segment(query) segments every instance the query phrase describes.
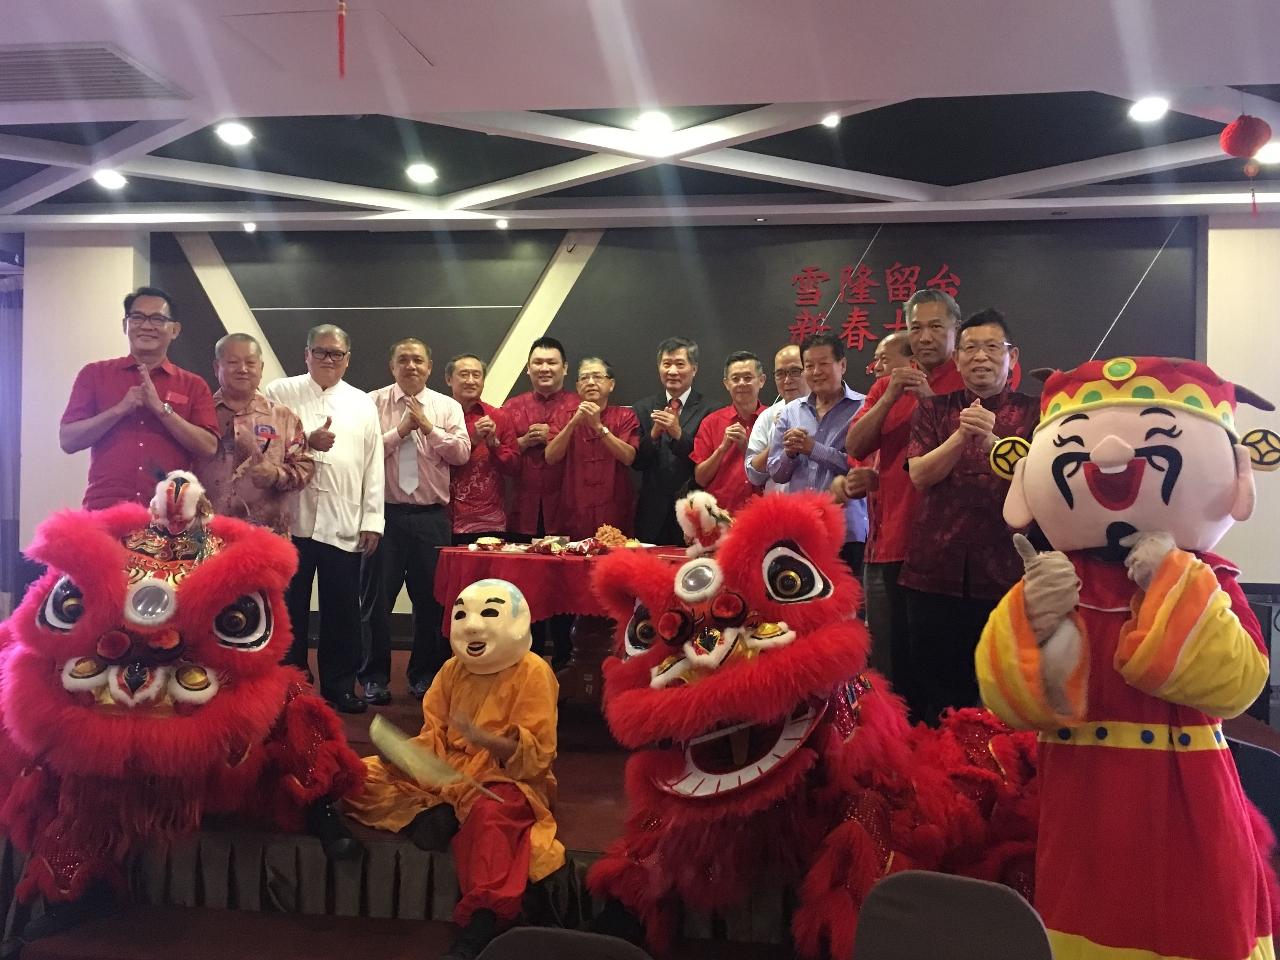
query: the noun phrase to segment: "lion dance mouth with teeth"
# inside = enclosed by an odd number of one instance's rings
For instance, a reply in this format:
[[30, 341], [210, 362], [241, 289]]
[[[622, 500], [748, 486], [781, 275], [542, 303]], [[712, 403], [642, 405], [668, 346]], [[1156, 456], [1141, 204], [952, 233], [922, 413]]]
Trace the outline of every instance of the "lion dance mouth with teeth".
[[[860, 904], [871, 886], [885, 874], [905, 869], [939, 869], [1008, 882], [1028, 894], [1034, 854], [1033, 739], [1013, 733], [985, 710], [950, 713], [939, 730], [909, 728], [902, 703], [879, 675], [864, 669], [868, 642], [865, 627], [855, 617], [861, 590], [837, 554], [844, 538], [844, 518], [828, 497], [810, 493], [760, 497], [726, 524], [702, 503], [705, 525], [727, 529], [714, 555], [699, 555], [678, 567], [655, 556], [621, 551], [601, 559], [595, 572], [594, 589], [623, 629], [620, 656], [605, 664], [604, 710], [613, 735], [633, 752], [625, 773], [629, 810], [625, 832], [592, 868], [587, 879], [592, 892], [639, 921], [649, 944], [660, 953], [670, 947], [683, 907], [706, 913], [743, 904], [755, 887], [781, 882], [800, 888], [791, 930], [802, 956], [850, 956]], [[693, 553], [706, 553], [705, 538], [694, 537]], [[677, 509], [697, 514], [697, 504], [682, 500]]]
[[347, 745], [336, 715], [305, 687], [298, 671], [278, 664], [292, 639], [282, 593], [298, 561], [287, 539], [241, 521], [213, 516], [194, 476], [175, 472], [159, 484], [151, 511], [132, 503], [93, 512], [67, 511], [52, 516], [39, 529], [28, 555], [48, 568], [0, 631], [0, 826], [29, 857], [18, 893], [24, 901], [39, 893], [52, 903], [76, 901], [98, 880], [122, 886], [124, 859], [145, 844], [163, 843], [196, 830], [204, 814], [237, 814], [284, 829], [299, 830], [316, 808], [360, 788], [364, 766]]

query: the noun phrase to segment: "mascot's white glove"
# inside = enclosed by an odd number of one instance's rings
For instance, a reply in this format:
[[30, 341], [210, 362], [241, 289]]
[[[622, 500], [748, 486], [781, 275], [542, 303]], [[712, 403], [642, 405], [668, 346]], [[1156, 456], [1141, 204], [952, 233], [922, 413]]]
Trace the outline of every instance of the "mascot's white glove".
[[1171, 535], [1165, 532], [1142, 532], [1132, 534], [1120, 540], [1120, 545], [1130, 547], [1125, 563], [1130, 579], [1145, 591], [1149, 589], [1151, 581], [1167, 556], [1172, 552], [1178, 549]]
[[1042, 647], [1061, 624], [1075, 609], [1079, 602], [1080, 581], [1069, 558], [1061, 551], [1038, 552], [1023, 534], [1014, 533], [1013, 543], [1024, 564], [1025, 572], [1023, 581], [1026, 612], [1032, 628]]

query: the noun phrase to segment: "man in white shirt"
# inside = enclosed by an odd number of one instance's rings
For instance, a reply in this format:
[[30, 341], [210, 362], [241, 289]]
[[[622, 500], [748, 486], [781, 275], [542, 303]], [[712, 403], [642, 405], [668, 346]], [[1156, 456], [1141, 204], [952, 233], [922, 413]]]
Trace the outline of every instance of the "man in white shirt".
[[342, 380], [350, 361], [350, 338], [344, 330], [326, 323], [308, 331], [305, 359], [308, 374], [273, 381], [263, 392], [269, 399], [287, 406], [301, 419], [316, 466], [314, 480], [301, 491], [291, 535], [299, 554], [299, 568], [288, 589], [287, 604], [294, 631], [294, 643], [285, 661], [306, 670], [309, 615], [313, 579], [319, 574], [319, 636], [317, 659], [321, 695], [343, 713], [364, 713], [367, 704], [353, 693], [362, 654], [359, 587], [361, 558], [374, 554], [383, 530], [383, 455], [376, 409], [367, 394]]
[[413, 610], [414, 638], [407, 671], [410, 695], [420, 700], [450, 652], [441, 637], [442, 608], [434, 597], [433, 586], [439, 548], [450, 545], [453, 536], [447, 510], [450, 494], [450, 467], [466, 464], [472, 450], [462, 408], [454, 398], [425, 388], [432, 368], [430, 348], [419, 338], [405, 338], [392, 345], [389, 364], [395, 383], [369, 393], [377, 411], [384, 462], [385, 534], [364, 572], [364, 609], [370, 628], [370, 646], [360, 671], [366, 703], [381, 705], [391, 702], [388, 687], [391, 662], [390, 611], [406, 582]]
[[774, 363], [774, 377], [778, 395], [777, 400], [757, 418], [748, 441], [744, 464], [745, 472], [750, 482], [758, 486], [763, 485], [765, 493], [778, 489], [778, 485], [769, 477], [767, 463], [773, 427], [784, 406], [791, 401], [807, 393], [808, 389], [803, 379], [803, 369], [798, 345], [790, 344], [776, 352]]

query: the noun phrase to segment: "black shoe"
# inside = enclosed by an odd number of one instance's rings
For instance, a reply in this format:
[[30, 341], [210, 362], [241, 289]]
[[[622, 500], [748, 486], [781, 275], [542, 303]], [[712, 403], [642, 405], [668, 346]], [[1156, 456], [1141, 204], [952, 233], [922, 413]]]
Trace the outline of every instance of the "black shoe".
[[636, 945], [642, 945], [644, 938], [644, 928], [640, 921], [626, 910], [621, 901], [610, 898], [587, 926], [589, 932], [617, 937]]
[[328, 801], [318, 801], [307, 808], [306, 819], [307, 831], [320, 840], [324, 852], [329, 861], [358, 859], [364, 852], [363, 846], [351, 833], [341, 813]]
[[448, 849], [450, 841], [460, 828], [456, 813], [448, 803], [442, 803], [418, 814], [404, 831], [414, 845], [427, 852], [443, 852]]
[[361, 714], [367, 711], [367, 705], [365, 701], [357, 697], [352, 693], [344, 693], [335, 698], [325, 698], [327, 703], [334, 709], [340, 712], [350, 714]]
[[440, 960], [476, 960], [484, 949], [497, 935], [497, 918], [493, 911], [482, 908], [476, 910], [468, 923]]
[[392, 698], [390, 693], [385, 684], [374, 681], [369, 681], [364, 684], [364, 694], [363, 698], [368, 705], [381, 706], [389, 704]]
[[76, 900], [64, 903], [47, 903], [43, 915], [26, 923], [20, 935], [20, 942], [28, 943], [58, 934], [87, 921], [108, 916], [119, 910], [116, 894], [108, 883], [100, 881], [91, 885], [82, 897]]
[[409, 695], [414, 698], [420, 700], [424, 697], [430, 686], [431, 681], [429, 679], [425, 680], [419, 680], [411, 682], [409, 686]]

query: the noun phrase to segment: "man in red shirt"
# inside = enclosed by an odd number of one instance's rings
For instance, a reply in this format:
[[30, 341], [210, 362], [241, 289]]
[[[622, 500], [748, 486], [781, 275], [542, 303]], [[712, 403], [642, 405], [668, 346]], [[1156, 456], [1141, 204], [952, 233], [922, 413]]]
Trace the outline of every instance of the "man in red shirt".
[[1039, 418], [1038, 400], [1012, 390], [1011, 375], [1019, 353], [1001, 313], [990, 308], [969, 318], [959, 328], [955, 361], [965, 384], [961, 390], [920, 400], [913, 417], [907, 455], [910, 480], [922, 493], [911, 520], [911, 534], [897, 585], [907, 593], [906, 611], [916, 703], [909, 703], [918, 719], [934, 724], [941, 709], [976, 705], [979, 696], [973, 653], [992, 609], [1022, 576], [1023, 564], [1012, 544], [1002, 515], [1009, 484], [992, 471], [987, 456], [997, 440], [1014, 435], [1028, 440]]
[[726, 359], [723, 383], [732, 403], [707, 415], [699, 425], [690, 459], [695, 463], [694, 479], [699, 486], [713, 496], [721, 507], [733, 512], [746, 505], [752, 497], [762, 492], [746, 476], [744, 465], [744, 452], [756, 420], [765, 408], [758, 399], [765, 380], [762, 362], [755, 354], [739, 350]]
[[545, 450], [546, 460], [550, 465], [565, 461], [563, 505], [564, 530], [576, 540], [593, 536], [600, 525], [609, 524], [629, 536], [633, 533], [634, 491], [629, 472], [639, 444], [639, 421], [631, 408], [608, 405], [615, 383], [612, 367], [605, 360], [592, 357], [580, 361], [576, 387], [580, 402], [573, 414], [554, 425], [558, 431]]
[[131, 351], [124, 357], [87, 364], [78, 374], [60, 424], [59, 441], [63, 451], [71, 454], [90, 447], [91, 455], [88, 483], [82, 503], [86, 509], [100, 509], [125, 500], [147, 505], [153, 495], [158, 478], [173, 470], [190, 470], [194, 460], [212, 457], [218, 448], [219, 427], [209, 386], [200, 376], [179, 368], [167, 359], [168, 346], [180, 335], [181, 323], [174, 318], [173, 300], [162, 289], [144, 286], [125, 297], [123, 327]]
[[[528, 358], [527, 371], [533, 390], [508, 399], [501, 408], [510, 423], [519, 456], [508, 519], [509, 536], [513, 539], [527, 541], [537, 536], [562, 534], [561, 498], [564, 481], [564, 463], [548, 464], [545, 458], [545, 447], [555, 436], [555, 424], [563, 423], [578, 405], [579, 397], [562, 389], [568, 366], [563, 344], [553, 337], [542, 337], [532, 343]], [[572, 651], [570, 633], [573, 618], [564, 614], [533, 624], [533, 651], [539, 655], [543, 653], [549, 632], [554, 646], [552, 665], [557, 668], [567, 662]]]
[[483, 361], [472, 353], [452, 357], [445, 367], [445, 379], [454, 399], [461, 405], [471, 443], [471, 453], [467, 463], [451, 468], [449, 509], [454, 545], [471, 543], [483, 536], [503, 536], [507, 528], [502, 475], [516, 475], [521, 461], [506, 413], [480, 400], [487, 370]]
[[895, 689], [911, 703], [915, 697], [906, 616], [906, 598], [897, 581], [907, 550], [911, 518], [917, 509], [920, 496], [904, 467], [913, 414], [920, 399], [963, 388], [953, 357], [961, 311], [952, 297], [936, 289], [918, 290], [903, 306], [912, 363], [897, 366], [873, 384], [862, 407], [854, 417], [846, 437], [846, 452], [859, 461], [878, 452], [878, 470], [855, 466], [845, 479], [849, 496], [868, 495], [869, 528], [864, 575], [866, 619], [872, 637], [871, 664], [891, 679]]
[[519, 455], [519, 463], [509, 521], [509, 531], [525, 538], [563, 532], [560, 505], [564, 468], [563, 464], [548, 464], [545, 459], [545, 446], [554, 436], [552, 424], [567, 417], [577, 406], [579, 398], [563, 389], [567, 368], [567, 359], [561, 342], [551, 337], [541, 337], [532, 344], [528, 359], [527, 371], [533, 390], [508, 399], [502, 407], [510, 422]]

